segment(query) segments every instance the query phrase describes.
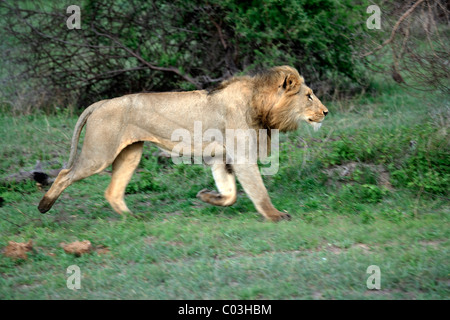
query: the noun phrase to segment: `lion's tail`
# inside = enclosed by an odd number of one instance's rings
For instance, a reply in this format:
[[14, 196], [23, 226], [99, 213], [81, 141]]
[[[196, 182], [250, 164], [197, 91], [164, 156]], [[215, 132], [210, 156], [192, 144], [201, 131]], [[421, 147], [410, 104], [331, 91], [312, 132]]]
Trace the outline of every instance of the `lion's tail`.
[[78, 119], [77, 123], [76, 123], [71, 143], [71, 147], [69, 159], [67, 166], [67, 168], [71, 168], [73, 166], [77, 153], [77, 149], [79, 140], [81, 133], [81, 132], [87, 121], [89, 117], [104, 101], [101, 101], [102, 103], [97, 102], [85, 109]]

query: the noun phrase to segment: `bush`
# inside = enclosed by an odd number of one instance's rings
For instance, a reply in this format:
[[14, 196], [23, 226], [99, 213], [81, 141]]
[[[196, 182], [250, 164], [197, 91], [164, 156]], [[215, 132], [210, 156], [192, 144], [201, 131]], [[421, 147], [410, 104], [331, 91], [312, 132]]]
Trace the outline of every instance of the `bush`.
[[129, 183], [126, 188], [126, 194], [130, 194], [150, 192], [152, 191], [159, 192], [167, 190], [167, 186], [160, 181], [155, 174], [149, 171], [145, 171], [137, 175], [138, 178], [136, 180]]
[[339, 195], [340, 198], [344, 199], [344, 201], [352, 202], [356, 201], [360, 203], [377, 203], [382, 200], [383, 196], [387, 194], [387, 190], [379, 187], [377, 185], [365, 184], [360, 185], [359, 183], [354, 185], [344, 185], [342, 189], [340, 190]]
[[[320, 154], [320, 159], [324, 167], [331, 167], [351, 162], [382, 165], [390, 172], [393, 187], [404, 187], [417, 191], [421, 190], [433, 194], [447, 195], [450, 188], [450, 150], [447, 137], [441, 134], [439, 128], [428, 122], [409, 127], [400, 126], [388, 131], [384, 128], [380, 129], [371, 128], [359, 131], [358, 135], [343, 137], [339, 140], [331, 142], [326, 151]], [[354, 172], [351, 178], [360, 183], [368, 182], [369, 184], [374, 183], [374, 177], [370, 172]]]
[[[290, 0], [282, 2], [273, 0], [242, 2], [233, 0], [193, 1], [168, 1], [144, 2], [135, 0], [117, 1], [96, 0], [83, 2], [81, 6], [81, 30], [68, 30], [60, 14], [66, 10], [67, 5], [59, 2], [16, 2], [0, 4], [0, 15], [2, 19], [0, 34], [5, 41], [3, 47], [5, 64], [16, 67], [6, 71], [5, 79], [8, 95], [5, 100], [17, 95], [17, 74], [21, 75], [21, 80], [33, 88], [29, 91], [42, 93], [42, 107], [52, 105], [64, 106], [74, 101], [81, 109], [99, 99], [113, 97], [132, 92], [204, 88], [235, 74], [282, 64], [289, 64], [299, 69], [313, 89], [321, 89], [322, 93], [330, 92], [339, 84], [356, 82], [361, 75], [358, 65], [353, 59], [353, 51], [365, 13], [364, 8], [348, 0], [338, 2], [330, 0]], [[33, 101], [33, 107], [39, 108], [39, 101]]]
[[447, 195], [450, 188], [450, 153], [439, 150], [425, 150], [422, 148], [405, 160], [398, 169], [393, 170], [392, 175], [394, 186], [405, 186], [408, 188], [416, 190], [423, 190], [429, 193]]

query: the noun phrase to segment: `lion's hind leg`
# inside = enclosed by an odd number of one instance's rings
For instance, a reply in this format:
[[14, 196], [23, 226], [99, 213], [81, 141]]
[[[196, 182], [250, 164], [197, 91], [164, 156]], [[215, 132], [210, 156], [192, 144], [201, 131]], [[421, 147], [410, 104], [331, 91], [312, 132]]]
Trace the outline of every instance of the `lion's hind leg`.
[[57, 177], [50, 188], [41, 200], [38, 206], [38, 210], [42, 213], [49, 211], [59, 196], [71, 183], [70, 179], [67, 174], [71, 173], [69, 169], [64, 169], [59, 172]]
[[[44, 213], [51, 209], [51, 208], [62, 192], [69, 186], [75, 182], [93, 175], [102, 171], [112, 163], [114, 159], [114, 150], [101, 149], [101, 146], [95, 145], [92, 148], [92, 143], [86, 143], [87, 138], [85, 138], [85, 142], [82, 151], [75, 161], [71, 168], [61, 170], [51, 187], [47, 192], [39, 203], [38, 208], [41, 213]], [[90, 137], [87, 133], [85, 137]], [[87, 148], [86, 145], [90, 145]]]
[[231, 206], [236, 202], [237, 196], [236, 183], [234, 173], [232, 167], [228, 164], [224, 164], [218, 163], [212, 165], [212, 171], [215, 182], [219, 192], [211, 191], [204, 189], [200, 191], [197, 195], [202, 201], [218, 206]]
[[105, 161], [93, 161], [88, 157], [84, 157], [82, 151], [81, 159], [76, 161], [72, 168], [66, 169], [61, 170], [51, 187], [44, 196], [39, 203], [38, 208], [41, 213], [44, 213], [51, 209], [51, 208], [62, 192], [69, 186], [73, 183], [80, 180], [88, 177], [105, 169], [111, 162]]
[[136, 142], [124, 148], [115, 159], [112, 165], [112, 174], [111, 181], [105, 192], [105, 197], [116, 212], [120, 214], [127, 213], [131, 213], [124, 200], [125, 189], [140, 161], [142, 154], [144, 142]]

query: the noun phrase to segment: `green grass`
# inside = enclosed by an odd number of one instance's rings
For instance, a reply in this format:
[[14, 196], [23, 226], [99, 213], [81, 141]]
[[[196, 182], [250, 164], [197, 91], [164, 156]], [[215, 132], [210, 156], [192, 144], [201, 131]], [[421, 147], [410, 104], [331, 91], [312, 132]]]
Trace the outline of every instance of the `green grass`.
[[[263, 177], [274, 205], [292, 215], [291, 222], [270, 223], [262, 220], [240, 187], [238, 203], [228, 208], [209, 206], [194, 197], [201, 188], [215, 188], [210, 169], [196, 165], [174, 165], [151, 156], [157, 149], [147, 145], [139, 168], [127, 190], [126, 202], [138, 217], [123, 219], [112, 211], [102, 195], [110, 179], [107, 171], [69, 186], [48, 214], [40, 214], [36, 207], [44, 192], [33, 183], [5, 183], [4, 178], [21, 170], [31, 170], [38, 159], [51, 168], [58, 168], [68, 157], [72, 132], [76, 119], [67, 115], [47, 116], [38, 114], [20, 117], [0, 116], [0, 195], [6, 201], [0, 209], [0, 249], [12, 241], [21, 242], [33, 240], [35, 251], [29, 254], [27, 260], [12, 260], [0, 254], [0, 299], [449, 299], [449, 149], [448, 144], [449, 98], [433, 94], [427, 102], [408, 91], [386, 87], [383, 94], [329, 104], [330, 114], [320, 131], [316, 133], [305, 125], [296, 132], [280, 136], [280, 169], [277, 175]], [[107, 247], [109, 252], [101, 254], [97, 252], [77, 257], [65, 253], [60, 244], [89, 239], [94, 247]], [[66, 287], [66, 268], [77, 264], [82, 272], [81, 289], [74, 292]], [[367, 290], [367, 269], [370, 265], [379, 265], [381, 272], [381, 290]], [[346, 175], [339, 174], [345, 167], [354, 168]]]

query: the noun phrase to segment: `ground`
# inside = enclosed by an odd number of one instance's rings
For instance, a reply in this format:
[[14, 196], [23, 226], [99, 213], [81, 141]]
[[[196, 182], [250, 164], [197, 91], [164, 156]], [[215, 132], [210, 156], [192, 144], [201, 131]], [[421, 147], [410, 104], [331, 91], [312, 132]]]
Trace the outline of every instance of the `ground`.
[[[448, 108], [443, 101], [430, 107], [406, 91], [390, 92], [381, 95], [337, 102], [328, 105], [330, 113], [318, 134], [304, 124], [297, 132], [280, 136], [280, 170], [276, 175], [263, 177], [276, 209], [288, 211], [293, 220], [274, 223], [264, 222], [240, 188], [237, 204], [227, 208], [215, 207], [199, 201], [194, 195], [203, 188], [214, 189], [214, 181], [208, 168], [198, 165], [173, 165], [152, 146], [146, 145], [142, 163], [127, 190], [126, 201], [137, 217], [122, 218], [112, 211], [102, 195], [110, 179], [110, 168], [102, 173], [79, 182], [68, 188], [47, 214], [40, 214], [36, 207], [46, 188], [31, 181], [5, 182], [12, 174], [33, 169], [38, 159], [45, 170], [58, 169], [68, 158], [71, 136], [77, 116], [64, 113], [53, 115], [36, 114], [16, 117], [1, 114], [0, 195], [3, 200], [0, 209], [0, 251], [11, 241], [26, 242], [32, 239], [33, 249], [27, 253], [27, 259], [13, 259], [0, 254], [0, 299], [449, 299], [449, 194], [442, 190], [448, 182], [448, 136]], [[63, 244], [86, 240], [92, 244], [92, 251], [78, 255], [65, 252]], [[380, 267], [381, 290], [367, 289], [368, 267], [373, 265]], [[81, 290], [69, 290], [67, 267], [77, 265], [81, 272]]]

